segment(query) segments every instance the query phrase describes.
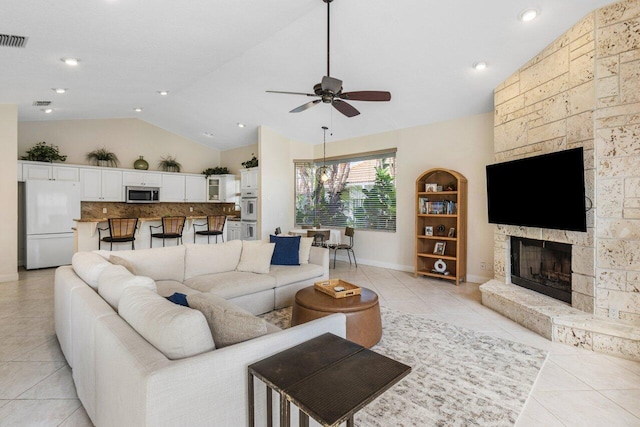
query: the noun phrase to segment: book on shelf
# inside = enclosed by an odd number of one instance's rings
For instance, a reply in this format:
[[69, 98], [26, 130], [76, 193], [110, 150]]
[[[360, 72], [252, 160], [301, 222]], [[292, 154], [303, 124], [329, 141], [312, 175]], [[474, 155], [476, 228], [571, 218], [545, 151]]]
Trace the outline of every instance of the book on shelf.
[[436, 215], [447, 214], [449, 215], [457, 213], [457, 203], [453, 201], [446, 200], [442, 201], [431, 201], [427, 198], [421, 197], [419, 200], [419, 214], [432, 214]]

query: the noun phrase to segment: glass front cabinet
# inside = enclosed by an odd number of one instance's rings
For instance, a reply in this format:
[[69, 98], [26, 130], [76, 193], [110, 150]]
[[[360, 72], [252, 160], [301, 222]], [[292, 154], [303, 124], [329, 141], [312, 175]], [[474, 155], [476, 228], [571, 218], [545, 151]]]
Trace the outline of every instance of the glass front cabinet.
[[228, 175], [212, 175], [207, 178], [207, 202], [218, 202], [237, 203], [238, 194], [238, 190], [237, 188], [238, 182], [235, 175], [226, 174]]

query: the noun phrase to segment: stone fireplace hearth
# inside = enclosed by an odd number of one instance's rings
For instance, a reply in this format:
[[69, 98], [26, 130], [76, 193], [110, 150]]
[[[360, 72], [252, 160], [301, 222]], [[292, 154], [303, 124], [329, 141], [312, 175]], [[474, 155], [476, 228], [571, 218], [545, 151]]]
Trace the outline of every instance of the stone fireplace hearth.
[[[640, 136], [640, 32], [640, 0], [622, 0], [594, 11], [567, 31], [495, 89], [494, 151], [496, 163], [579, 147], [583, 147], [585, 164], [585, 194], [593, 203], [587, 214], [587, 232], [581, 232], [497, 225], [494, 234], [494, 279], [481, 286], [482, 303], [551, 340], [640, 361], [640, 225], [640, 152], [637, 147]], [[561, 243], [571, 245], [571, 295], [570, 304], [512, 284], [510, 253], [512, 236]]]

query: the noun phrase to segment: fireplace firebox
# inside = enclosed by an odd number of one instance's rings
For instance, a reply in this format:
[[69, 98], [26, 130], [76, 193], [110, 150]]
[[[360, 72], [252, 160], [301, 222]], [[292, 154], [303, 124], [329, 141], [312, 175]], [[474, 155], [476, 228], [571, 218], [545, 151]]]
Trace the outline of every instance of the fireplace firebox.
[[562, 243], [522, 238], [511, 236], [511, 283], [518, 285], [571, 304], [571, 245]]

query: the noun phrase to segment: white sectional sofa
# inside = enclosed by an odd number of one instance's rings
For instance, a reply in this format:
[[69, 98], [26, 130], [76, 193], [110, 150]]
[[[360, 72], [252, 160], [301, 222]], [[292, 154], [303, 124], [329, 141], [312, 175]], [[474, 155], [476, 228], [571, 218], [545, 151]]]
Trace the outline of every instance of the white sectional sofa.
[[[311, 247], [308, 262], [293, 266], [269, 266], [267, 272], [253, 273], [249, 270], [263, 271], [265, 264], [259, 265], [257, 247], [238, 241], [214, 245], [193, 245], [133, 251], [102, 252], [102, 251], [75, 253], [72, 265], [57, 268], [55, 276], [55, 329], [63, 352], [71, 368], [78, 395], [92, 421], [98, 426], [247, 426], [247, 365], [327, 332], [346, 337], [346, 320], [344, 314], [336, 314], [282, 331], [271, 325], [266, 326], [266, 334], [221, 348], [215, 344], [208, 320], [200, 311], [175, 304], [163, 297], [177, 293], [226, 299], [225, 316], [230, 312], [254, 321], [253, 315], [290, 305], [297, 290], [328, 277], [328, 250]], [[265, 388], [256, 383], [256, 399], [257, 425], [266, 425]]]

